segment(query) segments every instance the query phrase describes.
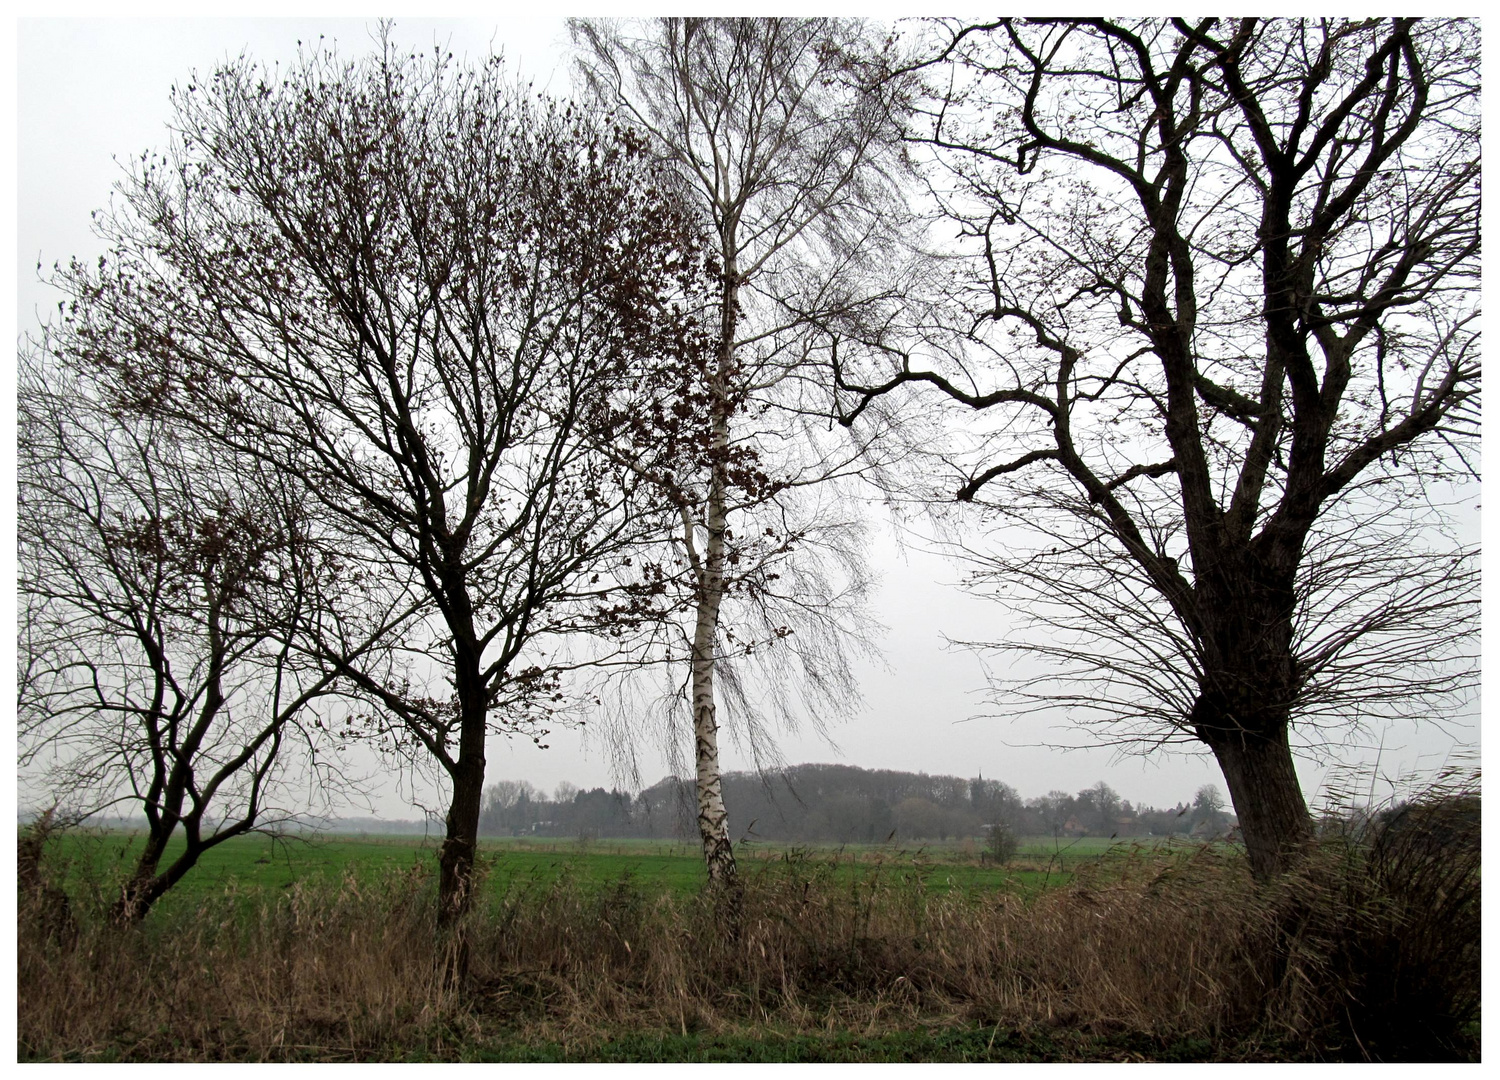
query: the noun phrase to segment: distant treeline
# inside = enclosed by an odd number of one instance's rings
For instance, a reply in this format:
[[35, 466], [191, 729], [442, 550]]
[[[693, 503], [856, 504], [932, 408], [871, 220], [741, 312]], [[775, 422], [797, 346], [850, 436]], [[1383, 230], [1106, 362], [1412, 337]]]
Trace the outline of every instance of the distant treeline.
[[[1216, 787], [1201, 787], [1193, 801], [1164, 809], [1130, 804], [1102, 781], [1073, 794], [1057, 790], [1024, 801], [1011, 786], [998, 780], [867, 769], [846, 765], [806, 764], [766, 774], [728, 772], [723, 777], [723, 790], [734, 839], [787, 842], [816, 841], [875, 843], [886, 841], [944, 840], [983, 836], [988, 825], [1002, 824], [1018, 835], [1045, 836], [1220, 835], [1234, 824]], [[695, 802], [692, 781], [669, 776], [634, 796], [621, 790], [581, 789], [565, 781], [549, 796], [526, 781], [500, 781], [486, 790], [480, 833], [493, 836], [684, 837], [694, 835]]]
[[[365, 834], [376, 835], [428, 835], [441, 839], [444, 823], [440, 816], [434, 815], [425, 820], [413, 819], [394, 820], [375, 817], [337, 817], [302, 815], [279, 816], [267, 815], [255, 831], [273, 835], [293, 835], [305, 837], [323, 835]], [[81, 821], [90, 829], [106, 832], [145, 833], [145, 824], [139, 816], [94, 814]], [[25, 826], [41, 817], [40, 812], [34, 809], [20, 809], [18, 813], [18, 825]]]

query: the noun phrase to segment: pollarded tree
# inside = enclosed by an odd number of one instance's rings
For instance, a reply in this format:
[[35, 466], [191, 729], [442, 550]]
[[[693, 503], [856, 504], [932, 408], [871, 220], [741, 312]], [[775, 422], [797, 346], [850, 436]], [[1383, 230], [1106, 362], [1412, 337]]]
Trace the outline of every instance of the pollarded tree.
[[634, 135], [605, 116], [528, 98], [508, 81], [497, 59], [467, 71], [439, 54], [402, 56], [388, 39], [373, 57], [348, 63], [323, 50], [278, 73], [242, 59], [174, 92], [176, 139], [166, 155], [147, 159], [121, 184], [122, 206], [102, 220], [112, 251], [96, 268], [74, 265], [55, 280], [73, 299], [55, 338], [109, 379], [117, 408], [172, 419], [294, 478], [343, 541], [351, 566], [405, 592], [422, 617], [400, 635], [405, 665], [338, 662], [339, 677], [399, 726], [399, 734], [447, 779], [451, 794], [440, 864], [440, 923], [451, 926], [467, 908], [483, 790], [486, 737], [493, 732], [541, 734], [562, 693], [556, 646], [567, 634], [613, 629], [652, 609], [662, 590], [649, 572], [621, 587], [613, 572], [661, 522], [623, 458], [649, 465], [665, 443], [650, 422], [693, 365], [702, 340], [693, 318], [709, 289], [692, 231]]
[[971, 418], [947, 444], [962, 500], [980, 503], [996, 521], [1042, 527], [1050, 540], [1035, 554], [989, 557], [989, 582], [1018, 590], [1059, 636], [1031, 635], [1034, 648], [1088, 681], [1060, 694], [1067, 703], [1133, 726], [1130, 737], [1206, 744], [1222, 767], [1256, 875], [1279, 873], [1312, 831], [1290, 748], [1293, 727], [1405, 707], [1460, 689], [1472, 671], [1462, 644], [1478, 608], [1471, 559], [1454, 547], [1431, 549], [1430, 484], [1473, 474], [1478, 412], [1479, 100], [1477, 28], [1459, 20], [1040, 20], [940, 27], [931, 112], [916, 135], [945, 169], [946, 213], [960, 225], [977, 269], [939, 364], [916, 364], [889, 339], [892, 366], [843, 377], [849, 422], [895, 386], [918, 385]]
[[[648, 137], [650, 149], [673, 171], [679, 190], [708, 224], [720, 273], [713, 352], [704, 380], [702, 409], [709, 421], [696, 445], [684, 440], [673, 466], [655, 479], [679, 512], [678, 554], [685, 565], [693, 618], [669, 653], [688, 666], [699, 830], [712, 883], [734, 883], [735, 865], [721, 789], [719, 709], [725, 692], [741, 688], [732, 662], [753, 656], [769, 666], [771, 686], [790, 678], [800, 684], [814, 719], [846, 710], [856, 698], [846, 658], [847, 645], [862, 640], [863, 602], [868, 582], [849, 505], [817, 487], [866, 467], [868, 447], [843, 445], [817, 430], [827, 413], [826, 387], [806, 376], [823, 319], [857, 308], [874, 286], [873, 266], [887, 255], [895, 204], [893, 174], [901, 169], [897, 82], [882, 82], [862, 24], [851, 20], [665, 18], [629, 23], [577, 19], [571, 24], [583, 75], [598, 98], [619, 110]], [[737, 694], [738, 712], [753, 714], [744, 693]]]

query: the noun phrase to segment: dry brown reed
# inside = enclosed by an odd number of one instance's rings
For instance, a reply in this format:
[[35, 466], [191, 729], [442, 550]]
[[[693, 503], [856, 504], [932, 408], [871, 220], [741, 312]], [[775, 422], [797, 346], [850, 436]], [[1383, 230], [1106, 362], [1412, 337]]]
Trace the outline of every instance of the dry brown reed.
[[[1105, 864], [1041, 895], [941, 893], [900, 875], [873, 873], [842, 881], [818, 860], [793, 857], [752, 875], [746, 886], [741, 933], [732, 941], [717, 933], [712, 898], [660, 895], [627, 878], [601, 889], [568, 882], [513, 892], [475, 910], [467, 927], [471, 976], [462, 990], [445, 989], [434, 959], [433, 886], [425, 867], [371, 881], [347, 877], [338, 888], [293, 888], [273, 901], [229, 895], [131, 929], [88, 920], [70, 944], [22, 930], [19, 952], [20, 1057], [34, 1059], [360, 1060], [463, 1056], [480, 1047], [539, 1041], [586, 1047], [624, 1031], [738, 1034], [888, 1031], [939, 1026], [1132, 1034], [1160, 1046], [1196, 1039], [1210, 1056], [1388, 1057], [1403, 1046], [1360, 1044], [1345, 985], [1363, 978], [1353, 940], [1375, 928], [1396, 939], [1414, 916], [1389, 899], [1395, 841], [1314, 860], [1294, 887], [1257, 890], [1240, 856], [1222, 847], [1160, 850]], [[1477, 917], [1477, 861], [1471, 897], [1454, 899], [1449, 918]], [[1463, 872], [1445, 877], [1443, 900], [1469, 887]], [[1447, 1048], [1462, 1057], [1450, 1023]]]
[[1323, 1057], [1380, 1061], [1477, 1061], [1481, 974], [1481, 871], [1480, 804], [1477, 773], [1433, 789], [1411, 801], [1368, 816], [1345, 818], [1346, 826], [1323, 840], [1295, 872], [1266, 892], [1274, 936], [1267, 944], [1266, 994], [1261, 1011], [1264, 1026], [1289, 1039], [1316, 1046]]

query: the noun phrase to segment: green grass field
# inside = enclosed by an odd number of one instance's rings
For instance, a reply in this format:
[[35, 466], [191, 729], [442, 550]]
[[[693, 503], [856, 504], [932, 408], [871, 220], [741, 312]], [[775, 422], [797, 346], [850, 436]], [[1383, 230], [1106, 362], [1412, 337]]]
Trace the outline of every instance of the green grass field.
[[[461, 987], [442, 976], [454, 939], [435, 926], [435, 842], [411, 836], [245, 837], [218, 847], [136, 927], [110, 926], [104, 914], [140, 848], [138, 834], [73, 831], [54, 836], [19, 924], [19, 1056], [28, 1060], [587, 1061], [1017, 1061], [1366, 1059], [1370, 1044], [1390, 1060], [1462, 1060], [1478, 1060], [1478, 847], [1450, 874], [1445, 854], [1396, 892], [1337, 844], [1314, 852], [1293, 893], [1255, 888], [1239, 851], [1189, 842], [1028, 841], [1011, 866], [993, 866], [972, 843], [790, 847], [744, 844], [737, 849], [746, 892], [736, 934], [724, 935], [722, 898], [702, 891], [706, 875], [695, 845], [666, 841], [486, 840], [480, 890], [461, 942], [471, 962]], [[1431, 939], [1417, 962], [1429, 981], [1390, 983], [1384, 956]], [[1437, 912], [1419, 939], [1409, 933], [1412, 912]], [[1348, 985], [1375, 986], [1351, 1014]], [[1287, 944], [1288, 909], [1307, 927]]]
[[[821, 875], [841, 884], [920, 881], [931, 891], [1003, 889], [1025, 893], [1067, 882], [1080, 866], [1132, 849], [1132, 842], [1093, 838], [1065, 841], [1032, 837], [1009, 866], [994, 866], [971, 841], [924, 845], [784, 845], [742, 843], [736, 852], [746, 877], [796, 871]], [[292, 838], [254, 835], [231, 840], [209, 851], [159, 905], [172, 908], [232, 889], [248, 898], [270, 894], [298, 883], [354, 876], [357, 880], [386, 871], [429, 870], [435, 861], [436, 839], [409, 836], [331, 835]], [[562, 880], [594, 888], [629, 878], [646, 889], [685, 894], [699, 889], [705, 881], [704, 865], [695, 845], [681, 841], [612, 839], [586, 842], [562, 838], [485, 839], [480, 846], [485, 867], [484, 896], [494, 901], [517, 890], [547, 889]], [[143, 840], [139, 834], [78, 831], [59, 838], [49, 856], [72, 887], [108, 891], [130, 871]], [[164, 865], [180, 851], [180, 842], [169, 847]]]

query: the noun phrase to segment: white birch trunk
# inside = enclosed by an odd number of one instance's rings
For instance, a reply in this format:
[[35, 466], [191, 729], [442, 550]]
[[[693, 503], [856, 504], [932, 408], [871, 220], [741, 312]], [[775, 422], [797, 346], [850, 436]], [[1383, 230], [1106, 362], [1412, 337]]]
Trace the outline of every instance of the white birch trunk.
[[[737, 288], [731, 259], [726, 269], [711, 435], [711, 476], [702, 520], [706, 535], [703, 551], [694, 564], [698, 584], [697, 610], [692, 648], [692, 707], [694, 731], [698, 825], [711, 884], [726, 887], [732, 896], [739, 886], [722, 793], [715, 694], [716, 642], [724, 585], [727, 486], [724, 465], [730, 437], [727, 383], [732, 363], [736, 316]], [[693, 550], [692, 522], [686, 521], [688, 549]]]
[[715, 644], [722, 594], [724, 507], [722, 483], [716, 476], [710, 493], [706, 523], [708, 535], [704, 554], [700, 593], [692, 651], [692, 707], [694, 731], [698, 825], [711, 883], [728, 884], [736, 880], [736, 869], [728, 829], [727, 814], [722, 797], [714, 684], [716, 667]]

